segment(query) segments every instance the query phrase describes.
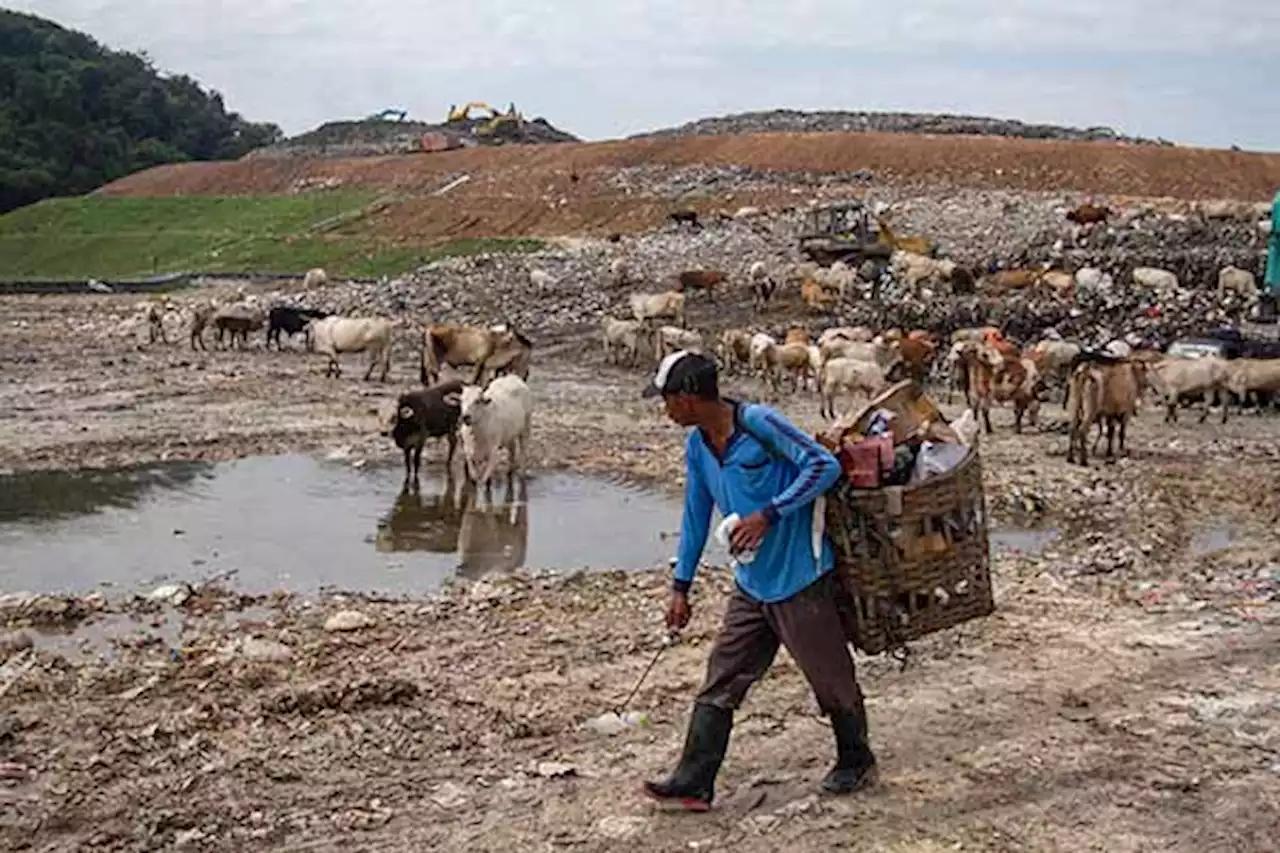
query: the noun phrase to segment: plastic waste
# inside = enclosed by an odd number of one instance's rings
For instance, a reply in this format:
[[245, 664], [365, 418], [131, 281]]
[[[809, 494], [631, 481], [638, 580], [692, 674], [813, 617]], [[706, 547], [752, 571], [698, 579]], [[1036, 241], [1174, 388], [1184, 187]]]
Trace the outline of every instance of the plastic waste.
[[892, 422], [895, 417], [895, 413], [887, 409], [878, 409], [869, 420], [865, 434], [866, 436], [871, 437], [891, 434], [892, 428]]
[[949, 427], [955, 432], [965, 446], [971, 446], [976, 443], [979, 433], [979, 424], [972, 408], [965, 410], [963, 414], [953, 421], [949, 423]]
[[733, 553], [730, 539], [732, 532], [741, 521], [740, 516], [736, 513], [726, 516], [717, 528], [714, 535], [717, 542], [729, 552], [731, 561], [736, 565], [750, 563], [756, 558], [756, 550]]
[[614, 736], [632, 728], [641, 728], [650, 725], [650, 718], [647, 712], [639, 711], [628, 711], [620, 715], [611, 711], [589, 720], [584, 724], [584, 728], [599, 734], [607, 736]]
[[916, 458], [912, 479], [912, 483], [924, 481], [930, 477], [944, 474], [958, 466], [969, 452], [968, 447], [964, 445], [932, 442], [925, 441], [921, 445], [920, 451]]

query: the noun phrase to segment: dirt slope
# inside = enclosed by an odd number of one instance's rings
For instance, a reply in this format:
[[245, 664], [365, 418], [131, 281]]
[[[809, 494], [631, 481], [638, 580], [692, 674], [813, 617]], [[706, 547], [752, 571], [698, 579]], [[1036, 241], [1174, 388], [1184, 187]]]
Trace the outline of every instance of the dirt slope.
[[547, 181], [577, 173], [647, 165], [743, 165], [763, 171], [806, 172], [872, 171], [876, 182], [922, 181], [971, 187], [1037, 190], [1070, 190], [1102, 194], [1267, 200], [1280, 184], [1280, 155], [1200, 149], [975, 137], [941, 137], [864, 133], [815, 133], [652, 139], [507, 148], [339, 160], [267, 161], [180, 164], [159, 167], [115, 182], [102, 190], [105, 194], [136, 195], [283, 193], [304, 179], [338, 179], [345, 185], [417, 193], [441, 187], [445, 175], [470, 172], [501, 176], [509, 192], [519, 199], [546, 188]]

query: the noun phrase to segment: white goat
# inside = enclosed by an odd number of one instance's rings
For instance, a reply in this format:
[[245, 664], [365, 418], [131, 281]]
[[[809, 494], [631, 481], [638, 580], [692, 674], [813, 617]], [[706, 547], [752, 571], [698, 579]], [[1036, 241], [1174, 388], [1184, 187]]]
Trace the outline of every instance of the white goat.
[[637, 358], [643, 325], [637, 320], [622, 320], [610, 317], [603, 319], [602, 338], [606, 361], [616, 364], [621, 362], [620, 356], [625, 355], [627, 364], [634, 364]]
[[869, 399], [882, 391], [888, 384], [884, 371], [877, 363], [848, 358], [835, 358], [823, 363], [819, 377], [819, 388], [821, 396], [821, 414], [826, 417], [836, 417], [834, 402], [837, 394], [844, 393], [851, 395], [861, 392]]

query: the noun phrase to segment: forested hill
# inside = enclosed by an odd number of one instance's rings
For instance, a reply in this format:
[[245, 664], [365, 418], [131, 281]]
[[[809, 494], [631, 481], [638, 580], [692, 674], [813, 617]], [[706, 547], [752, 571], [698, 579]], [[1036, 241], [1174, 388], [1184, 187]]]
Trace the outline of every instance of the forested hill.
[[221, 96], [205, 89], [188, 76], [161, 76], [145, 57], [107, 49], [89, 37], [40, 18], [0, 9], [0, 213], [50, 196], [81, 194], [134, 171], [169, 162], [238, 158], [250, 150], [279, 140], [283, 136], [276, 125], [252, 123], [225, 109]]

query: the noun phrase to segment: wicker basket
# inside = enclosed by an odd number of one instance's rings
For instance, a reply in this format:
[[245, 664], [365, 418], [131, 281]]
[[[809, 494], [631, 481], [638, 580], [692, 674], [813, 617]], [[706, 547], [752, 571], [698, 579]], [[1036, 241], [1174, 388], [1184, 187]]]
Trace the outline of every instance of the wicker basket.
[[902, 648], [906, 642], [993, 612], [987, 521], [979, 454], [972, 449], [956, 468], [911, 487], [855, 489], [846, 480], [827, 497], [827, 527], [836, 551], [837, 567], [846, 596], [842, 607], [848, 639], [869, 655]]

